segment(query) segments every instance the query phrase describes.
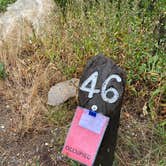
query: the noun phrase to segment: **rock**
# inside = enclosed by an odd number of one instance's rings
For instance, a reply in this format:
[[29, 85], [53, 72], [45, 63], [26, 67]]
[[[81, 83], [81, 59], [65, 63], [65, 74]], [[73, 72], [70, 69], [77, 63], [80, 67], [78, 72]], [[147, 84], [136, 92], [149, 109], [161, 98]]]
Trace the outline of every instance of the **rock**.
[[52, 15], [55, 10], [55, 4], [53, 0], [17, 0], [14, 4], [10, 5], [5, 13], [0, 15], [0, 50], [5, 49], [9, 52], [7, 53], [12, 52], [14, 55], [13, 50], [17, 53], [20, 47], [22, 47], [24, 40], [26, 40], [30, 37], [36, 36], [40, 37], [44, 35], [46, 35], [46, 33], [51, 25], [50, 23], [50, 19]]
[[52, 106], [56, 106], [61, 104], [68, 100], [70, 98], [76, 96], [78, 84], [79, 84], [79, 79], [74, 78], [72, 79], [67, 81], [61, 82], [50, 88], [48, 95], [48, 100], [47, 104], [51, 105]]

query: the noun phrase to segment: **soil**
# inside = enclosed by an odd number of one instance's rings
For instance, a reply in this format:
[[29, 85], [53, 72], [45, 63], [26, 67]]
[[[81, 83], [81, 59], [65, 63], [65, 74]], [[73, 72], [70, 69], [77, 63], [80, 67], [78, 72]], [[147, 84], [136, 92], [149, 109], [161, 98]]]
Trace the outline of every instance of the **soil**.
[[61, 149], [62, 147], [58, 147], [58, 151], [54, 146], [55, 142], [55, 132], [53, 135], [53, 129], [56, 133], [56, 129], [52, 127], [44, 128], [43, 131], [37, 132], [33, 132], [25, 133], [24, 135], [20, 135], [22, 134], [15, 131], [14, 122], [15, 122], [14, 118], [18, 118], [19, 115], [13, 113], [13, 112], [7, 102], [3, 97], [1, 93], [0, 98], [0, 115], [1, 113], [0, 120], [0, 165], [3, 166], [19, 166], [26, 165], [34, 163], [39, 163], [44, 166], [48, 166], [61, 165], [63, 166], [68, 165], [65, 160], [63, 156], [59, 153], [59, 148]]

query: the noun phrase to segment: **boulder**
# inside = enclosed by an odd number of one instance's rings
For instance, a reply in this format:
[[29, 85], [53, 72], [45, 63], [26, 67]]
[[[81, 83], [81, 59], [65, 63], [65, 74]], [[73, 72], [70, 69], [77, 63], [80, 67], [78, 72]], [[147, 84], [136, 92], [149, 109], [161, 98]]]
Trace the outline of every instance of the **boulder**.
[[24, 43], [25, 39], [30, 39], [28, 38], [35, 36], [33, 35], [40, 37], [46, 34], [46, 33], [51, 26], [50, 22], [51, 24], [50, 18], [52, 18], [53, 13], [55, 10], [55, 2], [52, 0], [18, 0], [13, 4], [12, 4], [8, 7], [6, 12], [1, 14], [0, 17], [0, 54], [2, 53], [2, 49], [6, 49], [9, 52], [13, 53], [13, 49], [14, 50], [16, 50], [14, 52], [18, 52], [19, 48], [22, 47], [23, 43]]

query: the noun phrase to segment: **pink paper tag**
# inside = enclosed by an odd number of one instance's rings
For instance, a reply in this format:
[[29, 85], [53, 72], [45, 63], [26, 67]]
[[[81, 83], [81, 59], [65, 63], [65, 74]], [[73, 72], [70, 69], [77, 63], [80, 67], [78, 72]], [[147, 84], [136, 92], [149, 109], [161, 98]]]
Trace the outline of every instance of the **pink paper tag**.
[[64, 147], [63, 148], [62, 153], [68, 156], [68, 157], [88, 166], [92, 166], [96, 157], [98, 150], [105, 132], [107, 126], [109, 121], [109, 118], [99, 113], [97, 113], [96, 117], [89, 115], [89, 110], [79, 107], [77, 107], [72, 123], [67, 136]]

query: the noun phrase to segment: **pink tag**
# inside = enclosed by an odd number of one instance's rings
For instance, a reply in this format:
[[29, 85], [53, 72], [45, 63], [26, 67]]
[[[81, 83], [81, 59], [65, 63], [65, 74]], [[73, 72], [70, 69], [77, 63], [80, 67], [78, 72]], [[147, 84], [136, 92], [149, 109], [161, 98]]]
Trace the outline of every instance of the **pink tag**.
[[96, 117], [94, 117], [88, 114], [89, 110], [79, 107], [77, 107], [72, 123], [67, 136], [64, 147], [63, 148], [62, 153], [68, 156], [68, 157], [88, 166], [92, 166], [96, 157], [98, 150], [105, 132], [107, 126], [109, 121], [109, 118], [99, 113], [97, 113]]

